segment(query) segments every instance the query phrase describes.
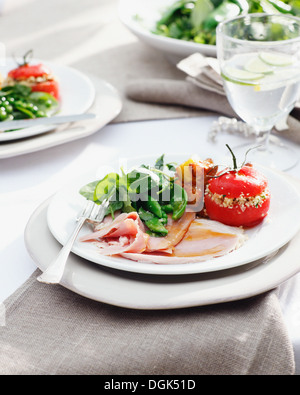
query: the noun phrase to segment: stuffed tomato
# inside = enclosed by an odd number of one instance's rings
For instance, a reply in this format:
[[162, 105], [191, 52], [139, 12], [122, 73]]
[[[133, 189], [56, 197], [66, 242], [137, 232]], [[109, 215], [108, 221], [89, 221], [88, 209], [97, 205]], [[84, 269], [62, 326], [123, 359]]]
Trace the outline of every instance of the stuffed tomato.
[[11, 86], [17, 84], [23, 84], [31, 88], [32, 92], [44, 92], [53, 96], [56, 100], [60, 99], [59, 85], [57, 80], [48, 67], [41, 63], [35, 64], [30, 63], [28, 53], [24, 57], [24, 63], [9, 72], [7, 77], [6, 84]]
[[206, 188], [205, 197], [205, 206], [206, 212], [210, 219], [215, 220], [230, 226], [253, 227], [257, 225], [265, 219], [269, 211], [271, 198], [267, 179], [250, 165], [246, 165], [238, 170], [232, 170], [216, 176], [215, 178], [210, 179]]

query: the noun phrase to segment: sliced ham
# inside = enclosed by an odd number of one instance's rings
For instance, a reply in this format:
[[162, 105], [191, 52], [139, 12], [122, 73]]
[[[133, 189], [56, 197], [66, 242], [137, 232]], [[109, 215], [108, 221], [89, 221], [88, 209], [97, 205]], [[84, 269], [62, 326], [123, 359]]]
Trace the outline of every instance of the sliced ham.
[[168, 223], [166, 227], [168, 231], [167, 236], [163, 237], [150, 237], [148, 243], [146, 252], [158, 252], [158, 251], [170, 254], [172, 254], [175, 246], [181, 241], [187, 232], [191, 224], [195, 218], [195, 213], [190, 213], [186, 212], [179, 220], [175, 221], [173, 220], [171, 214], [168, 219]]
[[225, 255], [240, 247], [243, 243], [245, 239], [244, 236], [244, 231], [240, 228], [227, 226], [215, 221], [204, 219], [196, 219], [191, 225], [183, 240], [175, 247], [173, 255], [177, 257], [203, 257], [204, 259]]
[[171, 244], [174, 248], [178, 243], [180, 243], [188, 231], [190, 226], [195, 219], [196, 215], [195, 213], [189, 212], [185, 212], [184, 214], [179, 220], [175, 221], [170, 216], [168, 220], [168, 223], [166, 227], [168, 231], [168, 236], [167, 234], [166, 238]]
[[121, 214], [111, 223], [92, 233], [82, 237], [79, 241], [86, 242], [94, 242], [99, 248], [99, 252], [104, 255], [115, 255], [128, 252], [129, 253], [142, 253], [146, 250], [149, 237], [145, 232], [144, 226], [136, 212], [128, 214]]
[[99, 247], [100, 254], [109, 256], [116, 255], [120, 255], [124, 257], [135, 261], [146, 262], [161, 264], [179, 264], [206, 261], [213, 258], [225, 255], [240, 247], [246, 239], [242, 229], [224, 225], [218, 222], [205, 219], [195, 219], [195, 214], [186, 212], [180, 220], [174, 221], [169, 217], [167, 228], [169, 232], [167, 236], [159, 238], [149, 236], [146, 232], [146, 228], [136, 212], [128, 214], [121, 214], [113, 221], [109, 221], [92, 233], [81, 238], [81, 242], [92, 242]]
[[81, 237], [80, 241], [93, 241], [98, 240], [102, 238], [113, 237], [117, 237], [125, 234], [128, 235], [135, 235], [137, 232], [137, 225], [139, 225], [138, 220], [139, 222], [139, 217], [137, 213], [133, 213], [127, 214], [124, 213], [119, 215], [114, 221], [110, 222], [110, 221], [99, 229], [92, 233], [85, 236]]
[[173, 252], [173, 248], [171, 242], [169, 241], [164, 237], [160, 237], [150, 236], [147, 245], [146, 252], [159, 252], [157, 251], [163, 252], [168, 254], [172, 254]]
[[239, 247], [245, 242], [245, 238], [243, 230], [239, 228], [230, 227], [217, 222], [204, 219], [195, 219], [192, 223], [182, 241], [174, 247], [172, 256], [160, 253], [158, 254], [153, 253], [149, 254], [124, 253], [122, 256], [128, 259], [141, 262], [150, 262], [160, 264], [178, 264], [199, 262], [226, 255]]

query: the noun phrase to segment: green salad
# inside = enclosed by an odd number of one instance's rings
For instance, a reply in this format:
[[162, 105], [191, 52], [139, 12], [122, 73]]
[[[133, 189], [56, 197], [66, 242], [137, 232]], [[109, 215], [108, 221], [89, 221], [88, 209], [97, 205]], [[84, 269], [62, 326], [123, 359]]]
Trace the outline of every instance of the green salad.
[[159, 238], [168, 234], [166, 227], [168, 220], [168, 214], [172, 216], [173, 220], [177, 220], [182, 217], [186, 209], [188, 202], [188, 197], [186, 192], [181, 186], [176, 183], [176, 169], [173, 163], [165, 163], [164, 155], [161, 155], [153, 166], [143, 164], [127, 173], [122, 169], [120, 174], [116, 173], [109, 173], [101, 180], [97, 180], [82, 187], [80, 191], [81, 195], [97, 204], [101, 204], [104, 200], [108, 199], [110, 203], [106, 215], [112, 214], [113, 219], [115, 211], [120, 211], [124, 213], [137, 212], [140, 218], [148, 228], [148, 233]]
[[216, 45], [216, 28], [219, 23], [231, 18], [241, 15], [251, 13], [286, 14], [290, 14], [296, 16], [300, 16], [300, 0], [200, 0], [178, 0], [164, 12], [161, 18], [157, 23], [153, 33], [163, 36], [178, 39], [189, 41], [201, 44], [205, 44]]
[[0, 121], [6, 121], [22, 119], [31, 119], [44, 117], [48, 117], [56, 113], [59, 109], [59, 102], [51, 95], [45, 92], [32, 92], [31, 88], [22, 84], [17, 84], [12, 86], [7, 86], [0, 90]]

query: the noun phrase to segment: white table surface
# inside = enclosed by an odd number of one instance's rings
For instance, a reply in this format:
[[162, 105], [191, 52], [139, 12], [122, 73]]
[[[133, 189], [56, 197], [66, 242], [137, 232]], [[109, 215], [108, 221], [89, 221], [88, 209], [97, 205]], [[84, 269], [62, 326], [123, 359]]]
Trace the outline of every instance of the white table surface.
[[[103, 164], [121, 158], [148, 155], [154, 155], [158, 156], [163, 153], [184, 153], [188, 155], [196, 153], [203, 153], [220, 160], [227, 152], [224, 144], [228, 143], [233, 147], [242, 141], [240, 137], [224, 134], [219, 136], [216, 143], [208, 142], [207, 135], [213, 122], [217, 117], [202, 117], [185, 119], [114, 124], [109, 125], [91, 137], [42, 151], [0, 161], [0, 211], [1, 225], [0, 250], [1, 254], [0, 265], [0, 305], [17, 289], [22, 285], [35, 270], [36, 266], [28, 254], [23, 239], [25, 226], [33, 211], [50, 196], [63, 187], [66, 182]], [[300, 371], [300, 273], [280, 287], [280, 299], [284, 316], [295, 350], [298, 375]], [[300, 163], [287, 173], [300, 178]], [[293, 146], [300, 156], [300, 147], [287, 142]]]

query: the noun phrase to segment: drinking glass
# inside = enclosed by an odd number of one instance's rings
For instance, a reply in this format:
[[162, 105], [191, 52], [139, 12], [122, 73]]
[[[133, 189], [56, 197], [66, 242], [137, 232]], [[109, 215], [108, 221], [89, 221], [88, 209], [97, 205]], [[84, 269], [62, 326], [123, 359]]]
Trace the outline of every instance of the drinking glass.
[[274, 127], [284, 123], [300, 97], [300, 19], [292, 16], [284, 15], [249, 14], [232, 19], [220, 24], [217, 29], [217, 55], [227, 97], [233, 109], [241, 119], [254, 128], [257, 137], [257, 141], [233, 148], [237, 157], [245, 154], [249, 149], [249, 160], [273, 168], [284, 170], [291, 168], [297, 164], [299, 157], [293, 149], [284, 144], [281, 138], [271, 138], [270, 133]]

